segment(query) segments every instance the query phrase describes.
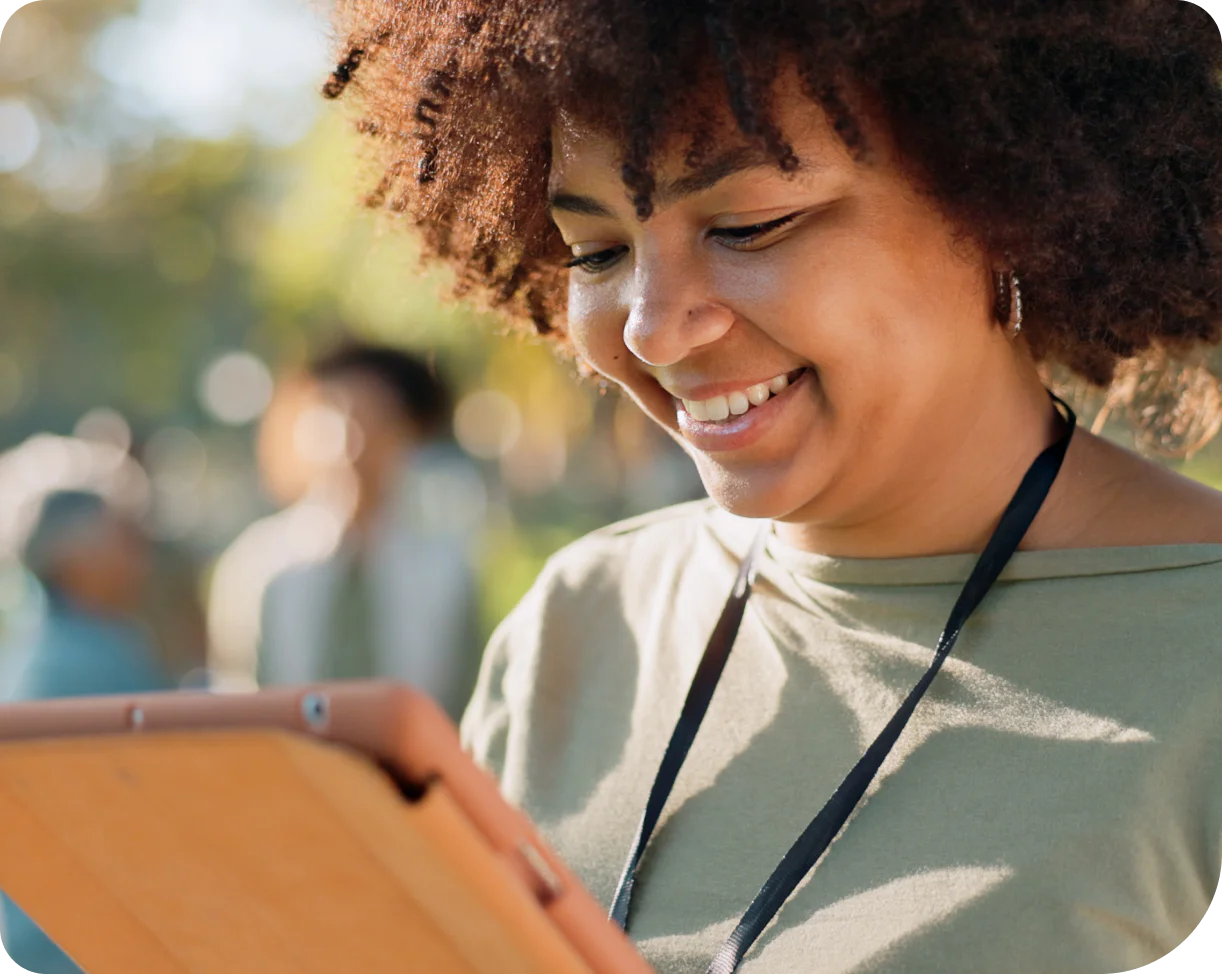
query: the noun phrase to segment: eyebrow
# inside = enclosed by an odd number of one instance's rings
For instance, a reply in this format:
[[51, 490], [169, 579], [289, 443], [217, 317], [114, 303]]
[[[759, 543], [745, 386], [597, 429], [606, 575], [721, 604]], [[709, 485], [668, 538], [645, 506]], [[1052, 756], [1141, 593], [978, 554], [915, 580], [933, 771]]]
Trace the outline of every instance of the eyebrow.
[[550, 209], [588, 216], [610, 218], [614, 215], [608, 207], [593, 197], [564, 192], [556, 192], [549, 195], [548, 201]]
[[780, 172], [775, 160], [756, 149], [741, 146], [694, 168], [691, 172], [674, 180], [661, 183], [654, 196], [660, 205], [671, 203], [709, 189], [728, 177], [752, 170], [765, 169]]
[[[695, 168], [684, 176], [660, 184], [654, 194], [655, 201], [660, 205], [665, 205], [707, 190], [730, 176], [758, 169], [779, 170], [774, 160], [757, 149], [744, 147], [729, 151]], [[548, 203], [551, 209], [587, 216], [610, 218], [615, 215], [607, 205], [593, 197], [561, 191], [557, 191], [549, 195]], [[803, 161], [801, 169], [812, 169], [809, 162]]]

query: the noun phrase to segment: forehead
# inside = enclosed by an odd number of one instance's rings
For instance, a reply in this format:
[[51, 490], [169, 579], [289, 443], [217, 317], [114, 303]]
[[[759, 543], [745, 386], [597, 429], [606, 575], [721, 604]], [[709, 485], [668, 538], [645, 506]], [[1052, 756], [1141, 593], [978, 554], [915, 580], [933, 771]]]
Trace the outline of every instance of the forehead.
[[342, 409], [356, 413], [380, 413], [395, 412], [399, 409], [395, 395], [386, 381], [372, 372], [360, 370], [351, 370], [328, 376], [319, 383], [323, 397]]

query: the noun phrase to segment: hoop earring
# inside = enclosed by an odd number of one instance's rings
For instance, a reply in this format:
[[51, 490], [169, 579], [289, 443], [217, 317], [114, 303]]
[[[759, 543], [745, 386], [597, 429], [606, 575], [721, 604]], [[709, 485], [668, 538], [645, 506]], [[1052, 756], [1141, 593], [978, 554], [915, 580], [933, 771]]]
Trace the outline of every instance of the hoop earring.
[[1017, 274], [1013, 270], [1006, 272], [1000, 272], [996, 275], [997, 295], [996, 307], [998, 320], [1006, 325], [1009, 338], [1013, 340], [1021, 333], [1023, 324], [1023, 310], [1021, 288]]

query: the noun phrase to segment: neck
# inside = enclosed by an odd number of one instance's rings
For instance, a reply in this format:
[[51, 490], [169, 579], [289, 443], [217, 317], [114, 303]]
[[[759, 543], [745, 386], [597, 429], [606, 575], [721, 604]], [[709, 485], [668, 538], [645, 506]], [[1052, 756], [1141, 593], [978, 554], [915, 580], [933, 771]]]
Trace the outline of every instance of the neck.
[[363, 544], [369, 542], [373, 534], [380, 530], [384, 512], [396, 502], [396, 496], [406, 472], [407, 455], [405, 451], [399, 450], [381, 457], [377, 464], [371, 464], [358, 476], [355, 500], [350, 519], [351, 530], [360, 537]]
[[133, 598], [122, 599], [87, 590], [69, 590], [56, 586], [47, 586], [48, 599], [51, 606], [59, 610], [118, 621], [129, 620], [135, 611], [137, 601]]
[[842, 516], [820, 520], [791, 520], [774, 524], [778, 537], [795, 548], [836, 557], [893, 558], [981, 552], [1030, 465], [1042, 451], [1064, 433], [1064, 423], [1028, 362], [999, 381], [979, 383], [941, 411], [935, 435], [913, 444], [893, 481], [872, 495], [867, 503], [848, 507]]
[[383, 496], [381, 492], [365, 491], [363, 488], [351, 513], [350, 524], [351, 530], [365, 540], [374, 527], [383, 502]]

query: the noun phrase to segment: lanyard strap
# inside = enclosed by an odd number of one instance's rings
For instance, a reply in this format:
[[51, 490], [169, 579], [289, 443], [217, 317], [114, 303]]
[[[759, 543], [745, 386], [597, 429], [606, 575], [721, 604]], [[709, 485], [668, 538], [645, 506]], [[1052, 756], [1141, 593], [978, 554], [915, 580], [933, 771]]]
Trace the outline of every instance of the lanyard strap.
[[767, 535], [767, 530], [760, 530], [747, 557], [741, 562], [735, 584], [715, 627], [694, 676], [681, 712], [659, 767], [626, 864], [618, 885], [610, 918], [623, 929], [627, 930], [627, 917], [639, 863], [705, 714], [728, 657], [740, 625], [755, 576], [756, 569]]
[[[1064, 411], [1067, 429], [1062, 437], [1043, 451], [1030, 466], [963, 587], [937, 643], [932, 662], [896, 712], [775, 868], [707, 969], [706, 974], [732, 974], [754, 942], [843, 827], [881, 767], [956, 642], [960, 632], [1013, 555], [1041, 507], [1061, 467], [1077, 420], [1069, 405], [1053, 396]], [[654, 781], [613, 902], [611, 919], [625, 930], [639, 863], [713, 696], [741, 622], [767, 531], [761, 531], [746, 558], [741, 563], [735, 585], [709, 640]]]

